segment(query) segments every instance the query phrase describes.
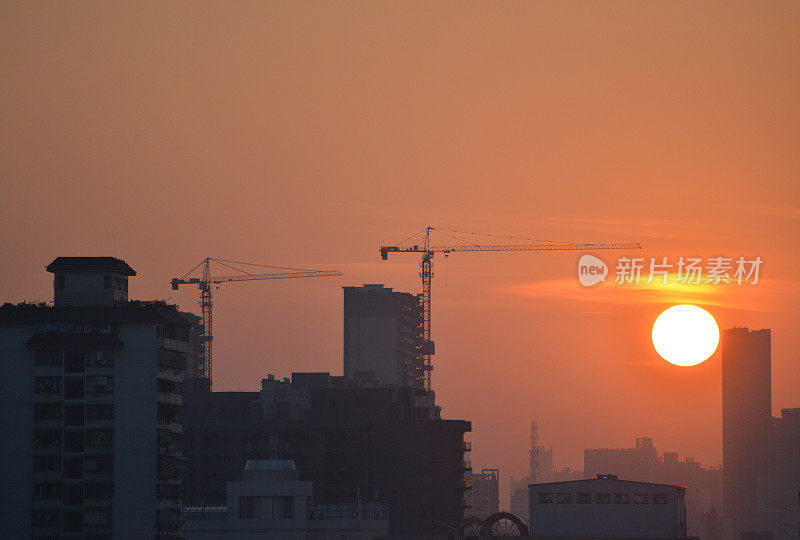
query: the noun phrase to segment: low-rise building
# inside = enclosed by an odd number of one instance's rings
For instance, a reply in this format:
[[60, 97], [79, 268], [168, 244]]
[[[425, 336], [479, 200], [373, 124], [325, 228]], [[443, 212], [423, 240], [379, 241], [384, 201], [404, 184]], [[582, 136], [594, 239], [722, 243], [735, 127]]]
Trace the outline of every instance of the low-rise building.
[[186, 507], [184, 512], [186, 540], [224, 540], [228, 539], [251, 540], [267, 538], [278, 540], [367, 540], [389, 533], [386, 504], [355, 502], [313, 506], [313, 482], [301, 481], [292, 460], [251, 460], [246, 463], [241, 480], [227, 482], [227, 505], [219, 507]]
[[594, 479], [535, 484], [529, 485], [529, 523], [531, 535], [538, 537], [597, 538], [602, 537], [647, 539], [686, 538], [685, 489], [679, 486], [622, 480], [613, 475], [599, 475]]

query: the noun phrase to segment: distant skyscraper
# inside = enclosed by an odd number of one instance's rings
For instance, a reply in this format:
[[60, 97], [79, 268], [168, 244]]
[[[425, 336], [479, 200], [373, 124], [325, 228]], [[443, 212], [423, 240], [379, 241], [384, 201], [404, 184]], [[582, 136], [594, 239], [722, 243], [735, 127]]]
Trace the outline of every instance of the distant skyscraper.
[[653, 480], [653, 472], [657, 462], [657, 452], [654, 446], [652, 437], [636, 437], [636, 448], [610, 449], [584, 449], [584, 473], [586, 478], [592, 478], [604, 474], [614, 474], [623, 479], [649, 482]]
[[414, 294], [397, 292], [380, 284], [368, 284], [361, 287], [344, 287], [344, 374], [347, 381], [374, 382], [380, 385], [424, 388], [424, 380], [420, 356], [421, 338], [422, 310], [419, 298]]
[[723, 331], [721, 342], [722, 362], [723, 463], [723, 497], [724, 515], [733, 535], [738, 539], [740, 532], [757, 530], [760, 526], [755, 521], [757, 478], [765, 473], [767, 449], [771, 422], [771, 337], [769, 329], [751, 331], [746, 328], [734, 328]]

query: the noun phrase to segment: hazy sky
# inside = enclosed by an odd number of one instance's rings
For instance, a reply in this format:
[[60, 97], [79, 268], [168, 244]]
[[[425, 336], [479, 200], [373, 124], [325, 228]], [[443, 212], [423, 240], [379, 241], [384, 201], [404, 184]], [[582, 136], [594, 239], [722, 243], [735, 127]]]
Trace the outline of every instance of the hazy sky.
[[683, 296], [641, 288], [627, 291], [608, 283], [586, 290], [576, 283], [577, 253], [456, 254], [436, 260], [433, 294], [434, 386], [445, 417], [472, 419], [473, 465], [502, 468], [503, 476], [525, 472], [528, 422], [535, 409], [544, 443], [556, 446], [556, 465], [582, 468], [583, 447], [631, 447], [636, 435], [654, 436], [657, 448], [721, 464], [721, 397], [719, 356], [694, 369], [669, 366], [654, 353], [649, 334], [655, 315], [678, 300], [698, 303], [713, 312], [722, 327], [773, 328], [773, 408], [800, 406], [798, 248], [800, 241], [800, 98], [800, 4], [793, 2], [422, 2], [95, 2], [2, 2], [0, 13], [0, 301], [51, 299], [51, 277], [43, 268], [57, 255], [114, 255], [123, 258], [139, 272], [130, 288], [133, 298], [167, 298], [197, 312], [197, 289], [171, 291], [168, 282], [207, 256], [289, 266], [342, 269], [343, 278], [223, 285], [215, 300], [215, 388], [257, 390], [264, 374], [342, 369], [342, 286], [381, 282], [407, 292], [419, 290], [418, 257], [400, 255], [381, 263], [377, 246], [398, 241], [427, 225], [553, 240], [644, 242], [643, 257], [760, 256], [764, 261], [759, 285], [701, 289]]

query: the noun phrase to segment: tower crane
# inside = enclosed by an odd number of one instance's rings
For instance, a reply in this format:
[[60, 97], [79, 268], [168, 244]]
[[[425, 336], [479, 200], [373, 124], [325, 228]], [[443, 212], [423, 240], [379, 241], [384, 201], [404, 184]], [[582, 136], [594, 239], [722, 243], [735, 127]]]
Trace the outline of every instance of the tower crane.
[[[200, 304], [202, 309], [203, 331], [201, 338], [203, 349], [203, 356], [199, 376], [207, 378], [210, 386], [212, 379], [212, 356], [213, 344], [212, 321], [212, 286], [230, 282], [261, 280], [324, 277], [331, 276], [339, 276], [343, 273], [338, 270], [312, 270], [263, 265], [207, 257], [181, 277], [171, 279], [171, 288], [178, 291], [179, 285], [196, 284], [200, 290]], [[211, 262], [236, 270], [238, 274], [218, 276], [212, 276], [211, 269]], [[268, 268], [284, 270], [283, 272], [255, 274], [239, 268], [233, 265], [244, 265], [254, 267]], [[189, 277], [196, 271], [202, 267], [202, 273], [201, 277]]]
[[[433, 259], [435, 253], [443, 253], [445, 257], [454, 252], [488, 252], [511, 251], [586, 251], [620, 249], [641, 249], [641, 244], [637, 242], [629, 243], [587, 243], [539, 241], [535, 243], [521, 244], [481, 245], [474, 243], [463, 245], [431, 245], [430, 238], [432, 231], [437, 231], [457, 240], [465, 241], [449, 233], [480, 234], [429, 227], [399, 243], [402, 244], [424, 232], [424, 240], [422, 245], [400, 246], [380, 246], [381, 259], [385, 261], [390, 253], [410, 253], [421, 254], [421, 269], [422, 289], [421, 300], [423, 316], [422, 328], [421, 361], [418, 369], [423, 372], [425, 390], [431, 390], [430, 374], [432, 370], [431, 356], [435, 353], [435, 347], [431, 335], [431, 290]], [[513, 237], [502, 237], [518, 239]]]

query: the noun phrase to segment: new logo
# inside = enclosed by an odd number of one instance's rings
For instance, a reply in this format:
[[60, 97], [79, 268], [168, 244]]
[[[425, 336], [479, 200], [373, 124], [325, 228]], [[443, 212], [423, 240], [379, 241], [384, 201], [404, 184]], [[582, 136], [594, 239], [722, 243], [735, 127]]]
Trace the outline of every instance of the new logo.
[[585, 254], [579, 259], [578, 270], [578, 274], [579, 282], [584, 286], [589, 287], [605, 280], [608, 273], [608, 267], [604, 261], [592, 255]]

